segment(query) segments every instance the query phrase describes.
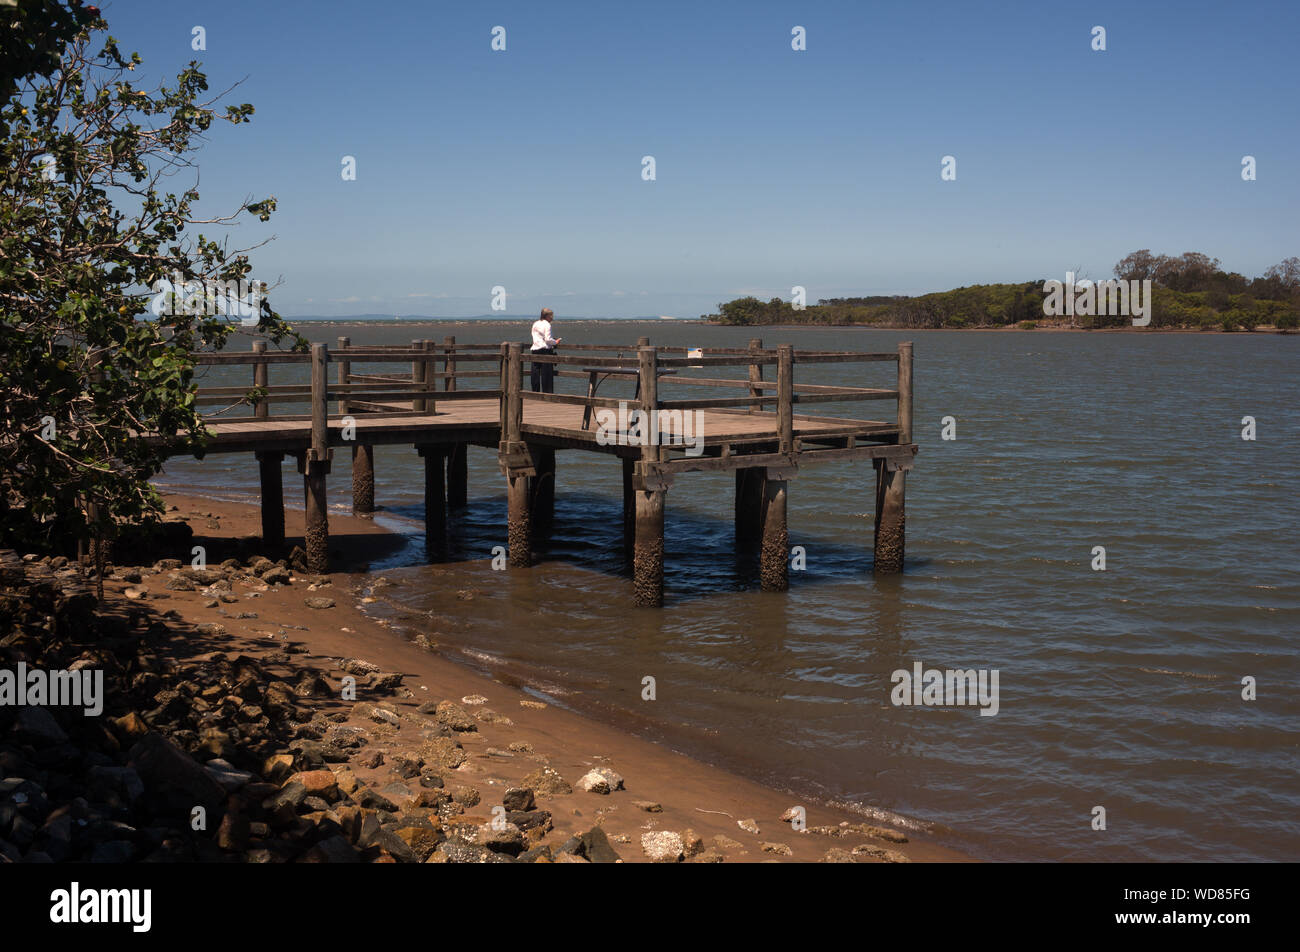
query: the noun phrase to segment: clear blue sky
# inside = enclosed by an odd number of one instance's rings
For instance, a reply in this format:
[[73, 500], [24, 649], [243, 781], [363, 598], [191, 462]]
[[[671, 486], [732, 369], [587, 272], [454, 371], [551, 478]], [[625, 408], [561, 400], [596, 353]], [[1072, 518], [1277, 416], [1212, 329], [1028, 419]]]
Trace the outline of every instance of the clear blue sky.
[[[1250, 277], [1299, 250], [1300, 163], [1295, 44], [1300, 32], [1300, 4], [1293, 2], [751, 3], [498, 3], [103, 0], [112, 34], [144, 57], [142, 77], [162, 80], [194, 57], [202, 61], [213, 90], [243, 79], [230, 101], [256, 105], [250, 126], [216, 125], [200, 158], [203, 211], [223, 210], [246, 196], [276, 195], [280, 209], [266, 226], [250, 221], [230, 235], [239, 244], [277, 236], [255, 254], [255, 276], [284, 282], [272, 299], [285, 316], [390, 313], [461, 316], [489, 313], [491, 287], [505, 286], [511, 315], [550, 305], [563, 316], [696, 316], [737, 295], [785, 296], [802, 284], [810, 297], [923, 292], [976, 283], [1064, 276], [1066, 268], [1101, 278], [1130, 250], [1204, 251]], [[1241, 156], [1257, 157], [1258, 181], [1242, 182]], [[942, 156], [957, 158], [957, 180], [940, 181]], [[1089, 48], [1095, 24], [1107, 28], [1107, 51]], [[194, 25], [206, 27], [207, 51], [190, 50]], [[491, 29], [505, 26], [507, 51], [491, 51]], [[657, 181], [641, 180], [643, 155], [655, 156]], [[356, 157], [357, 181], [341, 179], [343, 155]], [[807, 51], [790, 49], [795, 25], [807, 30]]]

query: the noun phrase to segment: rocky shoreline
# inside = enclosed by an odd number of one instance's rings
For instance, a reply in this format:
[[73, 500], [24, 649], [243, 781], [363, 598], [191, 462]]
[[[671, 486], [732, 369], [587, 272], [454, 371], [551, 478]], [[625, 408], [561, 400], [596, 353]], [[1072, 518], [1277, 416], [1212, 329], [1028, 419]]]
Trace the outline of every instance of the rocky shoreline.
[[[361, 638], [366, 621], [355, 605], [364, 584], [356, 578], [310, 576], [297, 549], [276, 562], [256, 553], [200, 569], [167, 558], [148, 566], [110, 567], [104, 604], [97, 604], [86, 568], [64, 559], [0, 552], [0, 669], [104, 672], [103, 712], [91, 718], [75, 707], [0, 706], [0, 862], [491, 862], [748, 861], [901, 862], [965, 858], [847, 814], [790, 805], [789, 799], [631, 738], [608, 744], [617, 758], [574, 751], [576, 738], [597, 743], [594, 724], [463, 670], [412, 670], [392, 635], [380, 630]], [[363, 657], [328, 650], [365, 643], [376, 650]], [[533, 731], [521, 729], [514, 717], [538, 721]], [[688, 765], [666, 770], [646, 757]]]

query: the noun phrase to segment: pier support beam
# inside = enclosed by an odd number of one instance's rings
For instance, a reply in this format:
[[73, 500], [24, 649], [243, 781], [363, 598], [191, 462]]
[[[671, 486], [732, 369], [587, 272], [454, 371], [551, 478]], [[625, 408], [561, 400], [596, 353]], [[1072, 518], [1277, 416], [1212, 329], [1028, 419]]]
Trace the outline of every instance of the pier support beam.
[[787, 520], [787, 481], [782, 473], [767, 473], [763, 483], [763, 509], [760, 578], [762, 591], [784, 591], [788, 589], [788, 562], [789, 550]]
[[417, 450], [424, 462], [424, 492], [426, 535], [427, 544], [431, 548], [441, 547], [446, 542], [446, 491], [444, 475], [445, 448], [439, 445], [426, 444], [417, 446]]
[[531, 565], [531, 477], [538, 475], [531, 448], [522, 438], [522, 404], [521, 389], [522, 345], [518, 343], [502, 343], [502, 372], [501, 432], [502, 438], [498, 451], [500, 468], [507, 479], [507, 537], [509, 566], [526, 567]]
[[283, 452], [257, 452], [256, 457], [258, 462], [261, 497], [261, 515], [262, 537], [265, 546], [277, 548], [283, 546], [285, 538], [285, 522], [282, 471]]
[[639, 489], [635, 493], [635, 533], [633, 575], [635, 604], [639, 606], [658, 607], [663, 605], [664, 579], [664, 518], [666, 491]]
[[[873, 571], [877, 574], [896, 574], [903, 571], [905, 552], [905, 488], [906, 470], [911, 468], [911, 462], [901, 463], [891, 460], [876, 461], [876, 512]], [[913, 377], [913, 346], [911, 342], [899, 342], [898, 347], [898, 392], [897, 423], [899, 430], [897, 440], [900, 445], [911, 444]]]
[[467, 461], [468, 443], [458, 442], [449, 445], [447, 459], [447, 495], [448, 507], [452, 509], [461, 509], [467, 507]]
[[636, 519], [636, 495], [634, 483], [635, 460], [628, 458], [621, 458], [622, 469], [623, 535], [624, 558], [627, 563], [633, 559]]
[[300, 467], [304, 477], [306, 511], [305, 546], [308, 571], [319, 574], [329, 573], [329, 540], [326, 480], [330, 467], [330, 461], [301, 458]]
[[547, 447], [534, 447], [531, 452], [535, 463], [536, 475], [532, 477], [530, 487], [532, 528], [544, 532], [549, 530], [553, 524], [555, 492], [555, 449]]
[[352, 494], [354, 515], [373, 513], [375, 508], [373, 446], [366, 444], [355, 444], [352, 449]]
[[528, 567], [531, 563], [531, 548], [530, 543], [531, 529], [529, 479], [527, 475], [508, 475], [507, 501], [508, 505], [507, 526], [508, 550], [508, 564], [515, 567]]
[[761, 467], [743, 467], [735, 470], [735, 541], [738, 550], [749, 550], [754, 548], [762, 532], [763, 519], [762, 517], [765, 469]]
[[876, 505], [873, 571], [877, 574], [897, 574], [903, 570], [905, 547], [905, 473], [889, 460], [876, 462]]

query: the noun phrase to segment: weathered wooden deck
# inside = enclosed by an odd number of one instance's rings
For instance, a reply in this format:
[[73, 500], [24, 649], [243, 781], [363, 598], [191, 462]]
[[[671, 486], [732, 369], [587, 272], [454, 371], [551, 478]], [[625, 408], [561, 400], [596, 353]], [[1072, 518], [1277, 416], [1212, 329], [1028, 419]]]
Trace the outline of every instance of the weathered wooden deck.
[[[469, 442], [494, 448], [500, 440], [499, 399], [460, 400], [431, 414], [412, 410], [409, 403], [388, 405], [386, 411], [328, 415], [328, 446], [350, 446], [353, 440], [344, 438], [344, 415], [354, 420], [355, 440], [375, 445]], [[606, 432], [615, 442], [600, 443], [596, 419], [584, 430], [582, 407], [524, 401], [520, 431], [529, 441], [561, 448], [582, 449], [614, 455], [638, 455], [625, 439], [632, 427], [611, 427]], [[210, 422], [208, 453], [237, 452], [277, 449], [287, 453], [298, 452], [312, 444], [312, 420], [307, 416]], [[712, 458], [719, 456], [724, 447], [729, 453], [779, 440], [777, 413], [722, 410], [697, 410], [698, 435]], [[794, 437], [801, 442], [852, 444], [864, 440], [877, 440], [898, 434], [898, 427], [890, 422], [792, 415]], [[685, 453], [684, 448], [670, 445], [664, 448]]]
[[[901, 572], [904, 552], [904, 476], [919, 448], [911, 441], [912, 367], [910, 342], [893, 353], [797, 352], [786, 344], [772, 351], [753, 339], [748, 349], [655, 349], [644, 338], [634, 347], [565, 347], [583, 353], [533, 357], [516, 344], [459, 346], [418, 340], [409, 347], [354, 347], [343, 337], [336, 352], [316, 343], [310, 353], [269, 353], [263, 343], [247, 354], [203, 354], [202, 364], [253, 366], [253, 388], [230, 386], [200, 389], [199, 404], [248, 404], [251, 416], [211, 419], [201, 454], [253, 452], [260, 463], [264, 538], [273, 545], [284, 542], [282, 459], [293, 454], [306, 483], [308, 563], [315, 572], [328, 569], [328, 525], [324, 485], [335, 449], [351, 448], [354, 512], [374, 510], [374, 445], [413, 445], [424, 459], [426, 519], [431, 538], [445, 533], [448, 517], [466, 502], [466, 454], [470, 445], [493, 449], [507, 484], [508, 561], [516, 566], [530, 565], [532, 536], [549, 525], [554, 502], [556, 450], [579, 450], [616, 456], [622, 461], [625, 549], [632, 563], [636, 602], [647, 606], [663, 603], [663, 513], [667, 493], [677, 476], [696, 471], [734, 471], [737, 545], [761, 547], [760, 574], [764, 589], [782, 590], [788, 586], [787, 483], [810, 464], [840, 460], [870, 461], [875, 469], [875, 572]], [[794, 379], [794, 367], [831, 363], [897, 363], [896, 388], [834, 386]], [[889, 401], [896, 411], [892, 420], [841, 418], [794, 412], [796, 405], [848, 401]], [[590, 378], [587, 395], [535, 393], [524, 386], [525, 363], [554, 364], [557, 377]], [[638, 382], [633, 399], [595, 395], [597, 374], [612, 373]], [[310, 364], [311, 384], [269, 385], [269, 369], [278, 363]], [[741, 395], [662, 400], [660, 390], [690, 388], [743, 390]], [[352, 373], [352, 364], [410, 363], [410, 372]], [[704, 377], [691, 372], [721, 367], [746, 367], [746, 378]], [[310, 414], [270, 415], [271, 405], [308, 403]], [[486, 377], [497, 385], [491, 389], [458, 389], [462, 383]], [[332, 361], [338, 368], [337, 383], [329, 384], [327, 368]], [[776, 380], [764, 380], [764, 366], [776, 367]]]

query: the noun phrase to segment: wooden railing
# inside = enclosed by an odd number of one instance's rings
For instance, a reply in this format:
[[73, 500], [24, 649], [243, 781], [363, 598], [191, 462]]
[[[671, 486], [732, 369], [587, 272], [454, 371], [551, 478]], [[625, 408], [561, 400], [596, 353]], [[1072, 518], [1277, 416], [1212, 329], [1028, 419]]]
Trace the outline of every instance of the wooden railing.
[[[329, 401], [337, 401], [337, 415], [374, 412], [397, 416], [434, 414], [439, 403], [468, 399], [498, 399], [502, 441], [520, 440], [524, 402], [563, 404], [595, 409], [616, 409], [633, 404], [639, 411], [681, 410], [776, 411], [779, 452], [794, 452], [794, 408], [820, 403], [893, 400], [897, 408], [891, 436], [899, 443], [912, 442], [912, 345], [900, 342], [896, 352], [795, 351], [790, 344], [765, 349], [757, 338], [745, 348], [652, 347], [644, 337], [635, 345], [565, 345], [566, 354], [532, 355], [522, 343], [458, 344], [452, 336], [439, 343], [419, 339], [408, 345], [352, 345], [348, 337], [340, 337], [334, 352], [324, 343], [314, 343], [310, 352], [268, 352], [265, 342], [255, 342], [250, 352], [201, 354], [196, 363], [217, 367], [251, 365], [256, 398], [251, 400], [251, 415], [237, 420], [268, 420], [272, 403], [308, 403], [306, 415], [280, 415], [277, 419], [312, 422], [313, 444], [325, 440]], [[557, 376], [588, 379], [590, 369], [636, 371], [640, 396], [636, 401], [601, 396], [535, 392], [524, 387], [524, 376], [530, 364], [553, 364]], [[795, 366], [835, 363], [872, 363], [896, 362], [898, 383], [892, 388], [842, 386], [795, 381]], [[236, 405], [249, 395], [248, 386], [201, 387], [195, 402], [201, 406]], [[277, 364], [308, 364], [310, 382], [273, 385], [271, 367]], [[743, 394], [661, 399], [661, 389], [677, 387], [743, 390]], [[744, 366], [745, 378], [703, 377], [683, 374], [661, 377], [661, 370], [694, 370]], [[410, 369], [383, 373], [354, 373], [354, 364], [407, 364]], [[459, 382], [491, 378], [498, 382], [494, 388], [460, 388]], [[337, 364], [336, 383], [328, 382], [328, 363]], [[765, 368], [775, 368], [775, 379], [765, 378]], [[465, 365], [488, 364], [484, 369], [466, 369]], [[410, 409], [393, 406], [409, 401]]]
[[[910, 444], [912, 425], [912, 343], [900, 343], [896, 352], [795, 351], [791, 344], [765, 350], [756, 338], [747, 349], [727, 348], [651, 347], [644, 337], [638, 347], [577, 346], [564, 349], [592, 351], [635, 351], [635, 357], [536, 355], [525, 352], [521, 343], [501, 344], [508, 367], [503, 374], [502, 432], [516, 432], [521, 424], [524, 401], [615, 409], [634, 403], [636, 409], [646, 413], [664, 410], [775, 410], [780, 453], [794, 452], [793, 421], [795, 407], [819, 403], [894, 400], [896, 441]], [[640, 398], [636, 401], [588, 395], [541, 393], [523, 389], [524, 361], [554, 365], [558, 376], [588, 378], [588, 370], [563, 370], [567, 367], [637, 371]], [[796, 364], [871, 363], [896, 362], [898, 384], [893, 388], [842, 386], [794, 382]], [[744, 390], [745, 396], [661, 399], [660, 388], [681, 386]], [[743, 366], [749, 371], [746, 379], [661, 375], [660, 370], [686, 370]], [[776, 369], [774, 381], [764, 380], [764, 366]], [[513, 390], [519, 390], [518, 400], [511, 396]]]

